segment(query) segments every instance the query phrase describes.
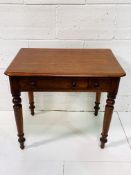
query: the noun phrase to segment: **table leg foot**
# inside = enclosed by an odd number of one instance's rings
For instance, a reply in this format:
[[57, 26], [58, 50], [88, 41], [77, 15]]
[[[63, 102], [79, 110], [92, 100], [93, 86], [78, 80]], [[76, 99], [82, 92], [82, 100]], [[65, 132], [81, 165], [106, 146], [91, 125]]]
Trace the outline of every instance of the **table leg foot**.
[[97, 116], [99, 111], [100, 107], [99, 108], [100, 102], [101, 92], [97, 92], [96, 95], [96, 100], [94, 109], [95, 109], [94, 115]]
[[20, 144], [20, 148], [23, 149], [25, 148], [24, 143], [25, 141], [24, 134], [18, 135], [19, 138], [18, 141]]
[[105, 143], [101, 143], [100, 147], [102, 148], [100, 149], [104, 149], [105, 147]]
[[31, 112], [32, 117], [35, 113], [34, 112], [35, 107], [34, 102], [34, 96], [33, 92], [28, 92], [29, 102], [30, 105], [29, 108]]
[[100, 146], [102, 150], [103, 149], [105, 148], [105, 143], [107, 143], [107, 139], [108, 135], [105, 135], [101, 134], [103, 136], [100, 138], [101, 144]]
[[31, 114], [33, 117], [35, 113], [34, 112], [34, 107], [35, 109], [34, 103], [30, 103], [29, 109], [31, 110]]
[[97, 116], [98, 116], [98, 114], [100, 107], [99, 108], [100, 103], [95, 102], [95, 107], [94, 108], [95, 110], [94, 115]]

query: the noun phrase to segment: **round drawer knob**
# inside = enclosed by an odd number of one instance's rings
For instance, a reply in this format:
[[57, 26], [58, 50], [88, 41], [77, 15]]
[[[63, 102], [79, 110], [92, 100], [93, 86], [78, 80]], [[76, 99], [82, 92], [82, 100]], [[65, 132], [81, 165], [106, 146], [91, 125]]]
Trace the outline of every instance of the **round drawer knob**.
[[99, 83], [97, 82], [95, 82], [94, 85], [94, 87], [98, 88], [99, 87]]
[[34, 87], [35, 85], [36, 87], [36, 84], [33, 80], [32, 82], [31, 80], [30, 85]]
[[72, 87], [74, 88], [78, 85], [77, 84], [74, 80], [72, 83]]

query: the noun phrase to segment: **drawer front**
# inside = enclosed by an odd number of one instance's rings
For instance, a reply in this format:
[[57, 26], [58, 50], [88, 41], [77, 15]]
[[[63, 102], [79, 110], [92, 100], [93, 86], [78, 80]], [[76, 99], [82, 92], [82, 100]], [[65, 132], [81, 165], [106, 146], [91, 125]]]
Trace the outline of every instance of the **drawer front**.
[[19, 82], [20, 88], [23, 91], [30, 91], [28, 90], [37, 91], [76, 91], [83, 90], [83, 91], [88, 89], [88, 79], [84, 78], [80, 79], [82, 78], [20, 78]]
[[84, 91], [90, 91], [94, 92], [99, 91], [107, 92], [111, 83], [111, 79], [103, 78], [58, 78], [54, 77], [52, 78], [48, 78], [34, 77], [36, 78], [28, 77], [21, 77], [19, 80], [19, 84], [21, 91]]
[[99, 91], [108, 92], [111, 84], [111, 78], [90, 78], [89, 83], [89, 90], [94, 91]]

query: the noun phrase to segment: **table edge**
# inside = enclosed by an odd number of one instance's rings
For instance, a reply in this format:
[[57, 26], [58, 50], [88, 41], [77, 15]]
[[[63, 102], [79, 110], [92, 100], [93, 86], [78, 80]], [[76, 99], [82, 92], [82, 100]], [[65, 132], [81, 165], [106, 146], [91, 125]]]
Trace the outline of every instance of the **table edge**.
[[62, 75], [58, 74], [41, 74], [37, 73], [39, 74], [33, 73], [29, 74], [25, 73], [21, 73], [23, 74], [19, 73], [11, 72], [11, 73], [7, 71], [6, 71], [3, 73], [7, 76], [12, 77], [24, 77], [22, 76], [29, 77], [122, 77], [126, 76], [126, 73], [124, 72], [120, 74], [115, 74], [105, 75], [93, 74], [89, 75], [91, 74], [87, 75], [82, 74], [80, 75], [81, 74], [77, 75], [69, 74], [70, 75], [66, 74], [67, 75], [61, 74]]

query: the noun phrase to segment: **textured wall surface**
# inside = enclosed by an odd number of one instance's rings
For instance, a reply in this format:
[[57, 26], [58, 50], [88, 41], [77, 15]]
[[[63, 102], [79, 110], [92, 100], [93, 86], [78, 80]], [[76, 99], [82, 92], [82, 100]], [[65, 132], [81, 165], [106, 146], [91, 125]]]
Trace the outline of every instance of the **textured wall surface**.
[[[11, 99], [8, 78], [2, 74], [5, 69], [21, 47], [25, 47], [34, 48], [32, 47], [43, 48], [111, 48], [127, 73], [126, 78], [123, 78], [121, 82], [118, 97], [116, 101], [116, 110], [121, 111], [131, 111], [131, 0], [0, 0], [0, 76], [0, 110], [12, 110]], [[93, 109], [95, 98], [95, 94], [91, 93], [36, 93], [35, 95], [36, 105], [37, 109], [46, 110], [62, 110], [85, 111], [92, 111]], [[28, 109], [28, 105], [27, 93], [22, 93], [24, 109]], [[106, 94], [103, 94], [101, 108], [103, 111], [106, 97]]]

